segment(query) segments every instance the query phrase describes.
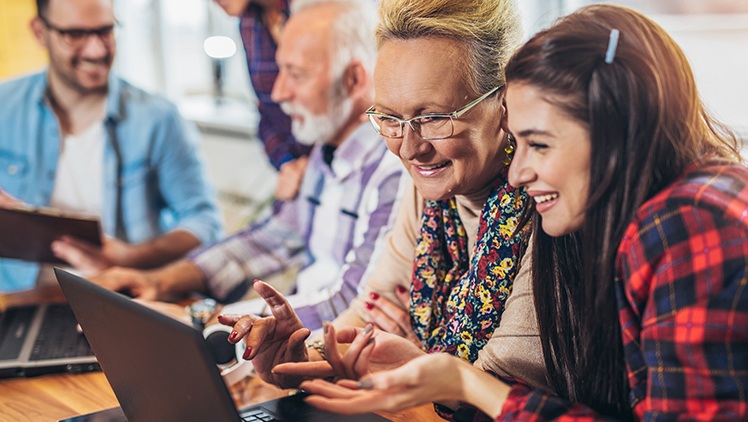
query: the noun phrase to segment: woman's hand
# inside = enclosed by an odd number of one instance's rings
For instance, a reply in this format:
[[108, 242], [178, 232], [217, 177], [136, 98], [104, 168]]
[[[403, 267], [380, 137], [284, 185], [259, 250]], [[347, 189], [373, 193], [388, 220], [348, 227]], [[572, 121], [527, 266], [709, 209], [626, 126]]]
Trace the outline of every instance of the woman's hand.
[[229, 342], [235, 344], [243, 338], [246, 346], [243, 358], [247, 360], [252, 360], [254, 368], [260, 377], [265, 381], [283, 388], [297, 387], [304, 377], [271, 372], [272, 368], [281, 363], [290, 362], [308, 362], [308, 357], [304, 340], [310, 335], [310, 331], [304, 328], [302, 323], [284, 297], [270, 286], [260, 281], [255, 281], [254, 288], [267, 303], [273, 316], [264, 318], [252, 315], [219, 315], [218, 319], [220, 323], [234, 328], [229, 337]]
[[447, 354], [433, 354], [420, 357], [398, 368], [388, 371], [376, 373], [364, 378], [358, 383], [346, 380], [333, 384], [320, 380], [309, 381], [302, 383], [301, 388], [314, 395], [305, 399], [311, 404], [322, 409], [345, 414], [362, 413], [374, 411], [388, 411], [395, 412], [434, 401], [454, 401], [463, 399], [460, 368], [466, 366], [472, 370], [472, 366], [459, 359]]
[[383, 331], [404, 337], [421, 348], [421, 343], [415, 334], [411, 326], [411, 319], [408, 311], [410, 300], [410, 295], [407, 289], [398, 285], [395, 291], [397, 297], [401, 303], [397, 304], [378, 294], [373, 292], [369, 293], [369, 301], [367, 301], [365, 307], [370, 321], [377, 325]]
[[[321, 378], [333, 376], [338, 378], [357, 379], [365, 374], [396, 368], [426, 353], [402, 337], [377, 330], [369, 323], [366, 328], [348, 327], [342, 329], [336, 333], [332, 324], [326, 323], [324, 333], [326, 361], [284, 364], [275, 367], [272, 372], [279, 374]], [[350, 344], [344, 355], [338, 350], [337, 343], [345, 343]]]
[[313, 395], [305, 400], [315, 407], [342, 414], [353, 414], [382, 411], [396, 412], [431, 402], [454, 404], [458, 402], [466, 402], [474, 405], [493, 418], [497, 417], [510, 388], [501, 381], [454, 356], [442, 353], [437, 353], [420, 357], [396, 369], [376, 373], [365, 377], [360, 381], [343, 380], [334, 384], [322, 380], [304, 381], [300, 387]]

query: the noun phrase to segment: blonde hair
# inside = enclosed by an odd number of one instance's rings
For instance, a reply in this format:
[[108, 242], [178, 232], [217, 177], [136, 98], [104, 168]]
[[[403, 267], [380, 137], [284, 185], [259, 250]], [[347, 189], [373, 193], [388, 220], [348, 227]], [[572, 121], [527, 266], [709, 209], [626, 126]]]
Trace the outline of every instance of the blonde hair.
[[478, 96], [496, 87], [505, 85], [504, 66], [521, 43], [523, 36], [519, 11], [514, 0], [382, 0], [380, 11], [381, 22], [376, 33], [377, 43], [380, 48], [386, 41], [396, 39], [404, 40], [428, 37], [445, 37], [462, 43], [466, 46], [468, 86]]

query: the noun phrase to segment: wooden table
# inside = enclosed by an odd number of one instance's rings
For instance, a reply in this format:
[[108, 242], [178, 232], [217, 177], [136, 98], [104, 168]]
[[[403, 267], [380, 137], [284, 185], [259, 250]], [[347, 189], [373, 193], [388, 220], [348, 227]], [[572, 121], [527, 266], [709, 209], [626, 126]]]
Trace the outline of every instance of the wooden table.
[[[63, 418], [93, 412], [119, 405], [103, 373], [96, 372], [85, 374], [71, 374], [49, 375], [37, 377], [0, 380], [0, 422], [53, 422]], [[287, 391], [280, 390], [254, 377], [236, 385], [231, 389], [232, 395], [238, 407], [259, 403], [286, 395]], [[399, 422], [416, 422], [441, 421], [429, 404], [398, 413], [379, 413], [384, 417]]]
[[[60, 419], [110, 408], [118, 405], [116, 398], [103, 372], [95, 372], [84, 374], [60, 374], [26, 378], [0, 379], [0, 422], [53, 422]], [[262, 402], [284, 396], [289, 393], [261, 381], [257, 376], [234, 385], [230, 390], [237, 407], [241, 407]], [[9, 306], [42, 300], [53, 301], [59, 299], [59, 287], [43, 290], [11, 295], [0, 295], [0, 309]], [[422, 422], [443, 420], [433, 411], [432, 405], [424, 405], [404, 412], [394, 413], [381, 412], [381, 415], [396, 422]]]

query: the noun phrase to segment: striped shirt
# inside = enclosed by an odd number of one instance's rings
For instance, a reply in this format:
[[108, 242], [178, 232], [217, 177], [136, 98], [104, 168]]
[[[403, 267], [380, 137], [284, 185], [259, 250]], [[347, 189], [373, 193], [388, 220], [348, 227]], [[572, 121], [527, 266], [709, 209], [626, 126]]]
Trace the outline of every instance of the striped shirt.
[[[325, 162], [322, 146], [317, 145], [312, 151], [297, 199], [283, 205], [280, 211], [267, 219], [192, 255], [190, 259], [202, 270], [212, 296], [229, 303], [242, 297], [254, 280], [272, 275], [296, 265], [302, 266], [296, 280], [296, 292], [288, 298], [307, 328], [317, 329], [324, 320], [331, 320], [345, 309], [358, 292], [358, 286], [365, 272], [378, 261], [382, 244], [394, 221], [395, 210], [405, 186], [402, 165], [396, 157], [388, 152], [384, 140], [365, 122], [334, 151], [331, 166]], [[249, 301], [228, 307], [223, 311], [234, 313], [257, 312], [258, 302]]]

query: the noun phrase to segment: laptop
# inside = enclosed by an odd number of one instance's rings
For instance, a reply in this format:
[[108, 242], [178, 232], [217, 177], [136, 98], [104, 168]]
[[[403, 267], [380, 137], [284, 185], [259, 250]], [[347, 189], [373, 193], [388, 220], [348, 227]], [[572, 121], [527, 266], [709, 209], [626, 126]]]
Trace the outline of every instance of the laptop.
[[93, 349], [104, 372], [120, 404], [121, 411], [130, 422], [149, 421], [321, 421], [358, 421], [371, 422], [388, 421], [383, 417], [373, 414], [350, 416], [337, 415], [314, 408], [305, 403], [301, 394], [287, 397], [243, 408], [237, 409], [200, 332], [192, 327], [140, 304], [120, 294], [106, 289], [59, 269], [55, 269], [57, 279]]
[[38, 304], [25, 306], [9, 307], [0, 312], [0, 378], [31, 376], [60, 372], [78, 373], [99, 370], [98, 362], [84, 335], [77, 330], [77, 321], [69, 305], [64, 302], [54, 304]]

